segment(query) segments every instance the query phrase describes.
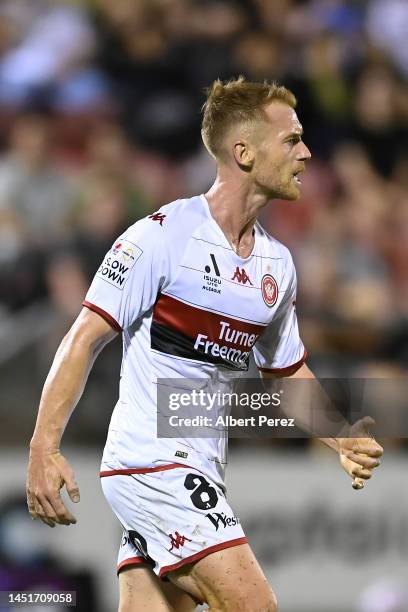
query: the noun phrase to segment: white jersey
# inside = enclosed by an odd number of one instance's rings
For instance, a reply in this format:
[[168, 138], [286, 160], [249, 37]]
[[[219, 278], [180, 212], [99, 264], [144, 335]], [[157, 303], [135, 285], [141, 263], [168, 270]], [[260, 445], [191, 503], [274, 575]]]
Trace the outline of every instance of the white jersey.
[[295, 310], [296, 274], [289, 250], [274, 239], [257, 223], [255, 227], [255, 245], [251, 255], [244, 260], [234, 252], [221, 229], [211, 214], [205, 196], [196, 196], [163, 206], [159, 211], [135, 223], [114, 244], [97, 272], [83, 304], [105, 318], [114, 328], [123, 333], [123, 353], [119, 399], [113, 412], [102, 462], [102, 474], [131, 473], [132, 469], [151, 467], [177, 462], [196, 468], [217, 482], [222, 482], [226, 460], [225, 442], [219, 438], [175, 439], [157, 437], [157, 380], [164, 378], [205, 379], [207, 387], [231, 385], [239, 374], [246, 371], [251, 350], [259, 369], [285, 374], [295, 371], [305, 360], [305, 350], [299, 336]]

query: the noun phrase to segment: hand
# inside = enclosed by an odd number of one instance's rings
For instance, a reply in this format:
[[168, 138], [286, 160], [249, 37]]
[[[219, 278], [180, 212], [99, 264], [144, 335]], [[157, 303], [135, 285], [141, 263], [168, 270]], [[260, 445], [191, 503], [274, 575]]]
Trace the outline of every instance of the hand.
[[65, 485], [71, 500], [76, 503], [80, 498], [79, 489], [72, 468], [58, 450], [47, 450], [31, 447], [29, 460], [26, 489], [28, 509], [33, 520], [39, 518], [50, 527], [54, 527], [56, 523], [65, 525], [76, 524], [76, 519], [65, 506], [60, 495], [60, 489]]
[[383, 454], [383, 449], [370, 434], [369, 430], [375, 423], [371, 417], [365, 417], [355, 423], [350, 429], [350, 434], [357, 437], [341, 438], [338, 439], [338, 447], [341, 463], [346, 472], [353, 478], [353, 488], [358, 490], [364, 488], [364, 481], [370, 479], [372, 475], [372, 470], [380, 465], [380, 459]]

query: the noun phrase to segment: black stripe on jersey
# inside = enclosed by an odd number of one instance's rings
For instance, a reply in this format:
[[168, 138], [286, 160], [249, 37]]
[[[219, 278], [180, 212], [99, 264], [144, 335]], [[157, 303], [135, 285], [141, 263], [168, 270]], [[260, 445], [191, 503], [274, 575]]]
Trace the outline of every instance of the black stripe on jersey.
[[[193, 339], [177, 331], [166, 326], [153, 321], [150, 328], [151, 342], [151, 348], [162, 353], [212, 364], [215, 365], [221, 365], [231, 370], [244, 371], [248, 370], [249, 356], [250, 351], [244, 353], [238, 349], [231, 347], [226, 348], [227, 357], [216, 356], [211, 349], [214, 345], [212, 341], [208, 351], [194, 347], [195, 343]], [[242, 356], [242, 360], [238, 359]]]

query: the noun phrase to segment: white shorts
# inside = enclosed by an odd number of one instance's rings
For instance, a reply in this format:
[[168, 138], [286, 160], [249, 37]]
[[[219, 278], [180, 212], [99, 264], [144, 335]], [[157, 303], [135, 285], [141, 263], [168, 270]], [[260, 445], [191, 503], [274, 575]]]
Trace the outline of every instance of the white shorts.
[[162, 578], [167, 573], [222, 549], [246, 543], [247, 541], [239, 521], [228, 504], [223, 490], [194, 468], [172, 464], [153, 468], [126, 470], [102, 478], [102, 489], [107, 500], [124, 529], [118, 557], [118, 572], [127, 565], [142, 563], [149, 563], [156, 574]]

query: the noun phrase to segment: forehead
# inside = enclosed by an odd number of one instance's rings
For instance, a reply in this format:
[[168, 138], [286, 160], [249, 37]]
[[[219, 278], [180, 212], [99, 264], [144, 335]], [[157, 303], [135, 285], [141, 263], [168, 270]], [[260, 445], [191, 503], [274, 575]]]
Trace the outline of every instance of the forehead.
[[282, 134], [282, 135], [297, 132], [302, 132], [302, 127], [295, 110], [286, 104], [278, 101], [274, 101], [264, 108], [267, 118], [267, 123], [270, 127], [271, 131], [279, 135]]

